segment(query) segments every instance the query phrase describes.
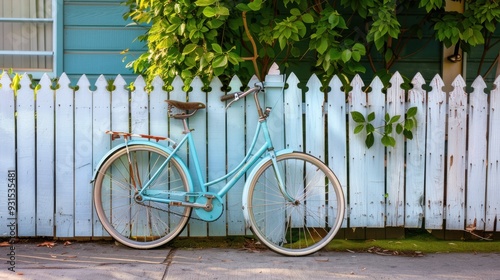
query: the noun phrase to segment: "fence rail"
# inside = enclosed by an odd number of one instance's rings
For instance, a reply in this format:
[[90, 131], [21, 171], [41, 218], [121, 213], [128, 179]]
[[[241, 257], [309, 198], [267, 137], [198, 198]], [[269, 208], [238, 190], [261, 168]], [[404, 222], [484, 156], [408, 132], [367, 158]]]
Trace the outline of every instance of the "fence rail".
[[[345, 93], [339, 79], [335, 77], [329, 82], [329, 91], [324, 94], [318, 76], [312, 75], [306, 85], [307, 90], [303, 93], [294, 74], [288, 76], [286, 89], [267, 89], [264, 105], [274, 108], [268, 123], [274, 132], [276, 147], [306, 151], [326, 161], [341, 181], [348, 203], [347, 213], [343, 228], [365, 227], [370, 228], [394, 227], [465, 230], [469, 224], [482, 231], [500, 231], [500, 115], [500, 77], [488, 88], [481, 77], [477, 77], [467, 94], [464, 79], [458, 75], [452, 85], [454, 89], [448, 93], [442, 91], [444, 84], [438, 74], [431, 80], [428, 91], [424, 89], [425, 81], [418, 72], [412, 80], [413, 89], [406, 91], [400, 88], [403, 80], [397, 72], [391, 79], [391, 86], [384, 91], [382, 82], [377, 77], [367, 87], [358, 75], [352, 80], [350, 93]], [[183, 82], [179, 77], [174, 80], [172, 92], [164, 92], [162, 79], [155, 78], [152, 92], [146, 92], [143, 77], [135, 79], [135, 90], [130, 92], [121, 76], [116, 77], [112, 93], [107, 88], [108, 82], [104, 76], [99, 77], [93, 91], [87, 78], [84, 74], [73, 88], [65, 73], [59, 78], [57, 90], [53, 88], [51, 79], [44, 74], [38, 90], [31, 89], [28, 75], [23, 75], [17, 94], [10, 88], [11, 80], [5, 72], [0, 79], [0, 204], [0, 236], [10, 236], [9, 224], [17, 218], [17, 236], [96, 237], [107, 236], [93, 210], [91, 176], [100, 158], [115, 144], [103, 131], [116, 130], [145, 134], [178, 136], [182, 130], [180, 121], [168, 119], [165, 99], [199, 101], [207, 104], [207, 109], [190, 119], [190, 127], [195, 128], [201, 164], [206, 167], [204, 177], [211, 179], [221, 175], [243, 158], [248, 143], [257, 121], [252, 102], [238, 102], [226, 111], [219, 98], [223, 94], [221, 81], [216, 77], [211, 84], [211, 93], [204, 92], [201, 80], [195, 77], [189, 93], [182, 91]], [[376, 112], [375, 124], [382, 124], [385, 112], [395, 115], [404, 114], [406, 107], [418, 107], [418, 124], [412, 141], [396, 136], [397, 146], [385, 148], [377, 139], [373, 148], [366, 149], [363, 135], [353, 134], [355, 124], [349, 116], [349, 112], [355, 110], [367, 115]], [[218, 236], [247, 234], [241, 210], [242, 182], [228, 193], [225, 214], [218, 220], [209, 224], [193, 219], [184, 234], [192, 236]], [[236, 90], [244, 84], [235, 76], [229, 86]], [[268, 75], [266, 81], [282, 81], [283, 75]], [[12, 195], [15, 191], [17, 213], [12, 212]], [[247, 82], [251, 86], [256, 80]]]

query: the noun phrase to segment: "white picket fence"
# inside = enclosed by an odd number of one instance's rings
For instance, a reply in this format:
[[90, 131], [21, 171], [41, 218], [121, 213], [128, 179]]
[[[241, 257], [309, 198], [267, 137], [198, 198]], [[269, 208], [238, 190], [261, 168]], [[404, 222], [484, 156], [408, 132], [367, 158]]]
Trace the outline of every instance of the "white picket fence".
[[[308, 152], [326, 161], [341, 181], [348, 203], [345, 228], [365, 227], [372, 228], [395, 227], [463, 230], [474, 222], [478, 230], [500, 231], [500, 115], [500, 77], [489, 90], [481, 77], [475, 79], [470, 93], [465, 92], [465, 82], [459, 75], [453, 83], [454, 91], [447, 93], [442, 91], [443, 83], [438, 74], [431, 80], [429, 93], [423, 87], [425, 81], [419, 73], [413, 79], [413, 89], [406, 92], [401, 89], [402, 77], [397, 73], [391, 78], [391, 86], [384, 95], [382, 82], [376, 77], [367, 91], [359, 75], [352, 80], [352, 91], [345, 95], [339, 78], [335, 77], [329, 82], [329, 93], [322, 93], [320, 80], [314, 75], [308, 80], [305, 94], [298, 86], [299, 81], [293, 73], [286, 79], [287, 89], [281, 90], [282, 75], [270, 75], [265, 78], [269, 87], [266, 93], [265, 105], [273, 108], [269, 122], [274, 134], [276, 148], [291, 148]], [[116, 90], [108, 92], [106, 77], [100, 76], [93, 91], [86, 76], [82, 76], [74, 89], [65, 73], [59, 79], [57, 89], [51, 89], [52, 82], [46, 74], [40, 81], [41, 88], [35, 93], [26, 74], [21, 81], [21, 87], [16, 96], [10, 87], [11, 81], [7, 74], [2, 74], [0, 85], [0, 236], [10, 236], [10, 225], [13, 217], [9, 211], [9, 170], [17, 171], [17, 236], [98, 237], [107, 236], [93, 210], [91, 177], [97, 162], [114, 145], [104, 130], [114, 130], [156, 135], [169, 135], [178, 140], [182, 129], [179, 120], [168, 120], [165, 99], [199, 101], [207, 104], [207, 108], [190, 119], [190, 126], [195, 129], [198, 153], [208, 179], [213, 179], [235, 166], [243, 157], [257, 122], [253, 100], [239, 101], [226, 111], [219, 97], [224, 94], [220, 80], [216, 77], [211, 84], [211, 93], [203, 92], [201, 80], [195, 77], [189, 93], [182, 92], [182, 79], [176, 78], [171, 92], [163, 91], [161, 78], [154, 79], [152, 92], [146, 92], [143, 77], [137, 77], [134, 92], [127, 91], [125, 79], [118, 75], [114, 82]], [[363, 135], [353, 135], [354, 124], [348, 113], [353, 110], [365, 113], [376, 112], [375, 124], [383, 124], [383, 113], [404, 114], [406, 108], [418, 106], [418, 125], [414, 132], [414, 139], [406, 141], [398, 135], [396, 148], [385, 148], [378, 140], [370, 150], [365, 147]], [[220, 236], [248, 234], [241, 211], [242, 181], [227, 196], [227, 212], [218, 220], [209, 224], [192, 219], [186, 233], [192, 236]], [[236, 76], [229, 85], [233, 89], [241, 89], [242, 83]], [[256, 83], [254, 78], [248, 85]]]

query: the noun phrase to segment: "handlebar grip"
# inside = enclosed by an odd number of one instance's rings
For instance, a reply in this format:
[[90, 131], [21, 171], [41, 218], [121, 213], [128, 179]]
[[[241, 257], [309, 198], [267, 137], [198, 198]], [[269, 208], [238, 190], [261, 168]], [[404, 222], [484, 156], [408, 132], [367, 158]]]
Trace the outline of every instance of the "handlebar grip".
[[237, 92], [235, 93], [229, 94], [221, 96], [220, 99], [222, 101], [226, 101], [232, 99], [234, 99], [237, 94], [238, 96], [242, 93], [241, 92]]

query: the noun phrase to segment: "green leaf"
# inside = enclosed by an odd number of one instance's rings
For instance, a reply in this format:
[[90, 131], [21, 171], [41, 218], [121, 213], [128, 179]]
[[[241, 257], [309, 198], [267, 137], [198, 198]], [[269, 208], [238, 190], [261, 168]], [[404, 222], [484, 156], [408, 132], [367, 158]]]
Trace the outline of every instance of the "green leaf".
[[222, 68], [226, 67], [228, 63], [228, 59], [227, 59], [226, 55], [219, 55], [214, 58], [212, 66], [213, 66], [215, 70], [215, 68]]
[[248, 6], [251, 10], [256, 11], [260, 10], [262, 6], [262, 0], [254, 0], [254, 1], [249, 3]]
[[211, 44], [213, 51], [214, 49], [215, 53], [219, 54], [223, 54], [221, 53], [223, 52], [221, 46], [217, 43], [213, 43]]
[[403, 133], [403, 134], [406, 138], [411, 140], [412, 138], [413, 140], [413, 135], [412, 131], [408, 130], [404, 130]]
[[320, 42], [320, 44], [317, 49], [318, 53], [323, 54], [327, 49], [329, 44], [327, 39], [323, 38], [322, 38]]
[[358, 123], [362, 123], [366, 122], [365, 119], [365, 117], [361, 113], [357, 111], [353, 111], [352, 113], [351, 111], [351, 116], [354, 121]]
[[369, 122], [366, 126], [366, 130], [368, 134], [369, 132], [369, 134], [375, 132], [375, 127], [370, 123]]
[[310, 23], [308, 24], [314, 23], [314, 18], [311, 14], [307, 13], [303, 15], [302, 16], [302, 21], [305, 23]]
[[384, 146], [388, 146], [395, 147], [396, 143], [395, 139], [392, 137], [388, 135], [384, 135], [381, 140], [381, 141]]
[[361, 130], [362, 132], [364, 128], [364, 124], [360, 124], [356, 126], [354, 130], [354, 134], [357, 134], [361, 132]]
[[372, 121], [375, 120], [375, 112], [371, 112], [367, 117], [369, 123], [370, 122]]
[[417, 112], [417, 107], [412, 107], [408, 109], [406, 115], [407, 113], [407, 118], [410, 118], [416, 116]]
[[342, 52], [342, 60], [344, 63], [349, 61], [351, 58], [352, 54], [351, 50], [347, 49]]
[[401, 115], [398, 115], [394, 116], [390, 119], [389, 124], [392, 124], [398, 122], [401, 117]]
[[375, 138], [374, 140], [374, 135], [372, 134], [368, 134], [365, 140], [365, 145], [369, 148], [371, 148], [373, 146], [374, 142]]
[[218, 6], [220, 7], [216, 7], [215, 10], [216, 15], [221, 16], [229, 16], [230, 14], [229, 10], [228, 8], [223, 6]]
[[213, 4], [218, 1], [216, 0], [197, 0], [195, 3], [195, 5], [200, 6], [208, 6]]
[[296, 16], [300, 16], [301, 14], [300, 10], [296, 8], [292, 8], [290, 11], [290, 14]]
[[396, 132], [397, 134], [401, 134], [402, 133], [404, 128], [403, 127], [401, 124], [397, 124], [396, 127]]
[[197, 47], [197, 45], [195, 44], [189, 44], [185, 46], [183, 51], [182, 54], [185, 55], [186, 55], [194, 51]]
[[245, 11], [247, 12], [251, 10], [248, 6], [249, 5], [242, 3], [240, 3], [236, 5], [236, 8], [241, 11], [243, 12]]
[[204, 15], [209, 18], [212, 17], [214, 17], [216, 14], [216, 12], [214, 8], [209, 6], [208, 6], [203, 9], [203, 15]]

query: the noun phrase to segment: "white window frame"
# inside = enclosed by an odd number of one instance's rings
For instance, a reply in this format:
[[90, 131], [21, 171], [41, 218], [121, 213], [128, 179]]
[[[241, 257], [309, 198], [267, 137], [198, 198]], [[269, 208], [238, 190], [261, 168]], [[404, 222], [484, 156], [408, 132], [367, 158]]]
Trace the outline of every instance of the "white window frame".
[[[52, 72], [45, 69], [36, 70], [36, 69], [24, 72], [32, 76], [33, 79], [40, 79], [44, 73], [46, 73], [53, 77], [61, 74], [62, 62], [58, 54], [62, 54], [62, 40], [63, 30], [61, 17], [62, 13], [63, 0], [52, 0], [52, 18], [8, 18], [0, 17], [0, 22], [25, 23], [23, 22], [34, 23], [52, 23], [52, 45], [53, 47], [51, 51], [30, 51], [8, 50], [4, 50], [0, 49], [0, 55], [23, 56], [23, 55], [40, 56], [45, 56], [52, 57]], [[0, 70], [10, 70], [8, 69], [0, 69]], [[13, 70], [17, 73], [16, 69]]]

